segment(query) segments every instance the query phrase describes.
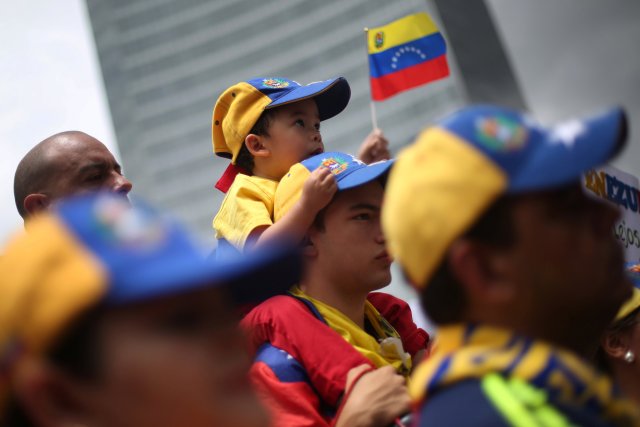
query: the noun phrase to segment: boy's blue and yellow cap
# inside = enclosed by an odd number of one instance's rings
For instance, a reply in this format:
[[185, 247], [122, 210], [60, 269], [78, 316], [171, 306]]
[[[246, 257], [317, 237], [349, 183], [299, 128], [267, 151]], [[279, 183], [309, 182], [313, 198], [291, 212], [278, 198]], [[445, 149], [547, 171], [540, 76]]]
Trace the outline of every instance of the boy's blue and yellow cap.
[[294, 248], [275, 247], [221, 264], [206, 258], [201, 248], [192, 241], [180, 225], [145, 205], [133, 207], [126, 198], [115, 194], [96, 194], [71, 199], [61, 203], [50, 213], [35, 217], [27, 223], [27, 231], [15, 237], [6, 247], [0, 261], [0, 416], [15, 374], [22, 360], [44, 354], [68, 326], [84, 312], [98, 305], [114, 306], [179, 294], [202, 288], [225, 287], [235, 303], [258, 302], [278, 292], [283, 292], [298, 280], [301, 270], [299, 256]]
[[237, 156], [247, 135], [265, 110], [307, 99], [312, 98], [316, 101], [321, 121], [328, 119], [338, 114], [346, 108], [350, 98], [350, 87], [345, 78], [339, 77], [323, 81], [302, 85], [295, 81], [280, 77], [260, 77], [233, 85], [222, 93], [216, 102], [213, 112], [212, 123], [212, 137], [214, 153], [219, 156], [231, 159], [231, 163], [235, 164]]
[[399, 261], [410, 281], [417, 287], [423, 287], [441, 261], [450, 244], [471, 226], [499, 196], [557, 187], [578, 179], [586, 170], [604, 163], [620, 150], [626, 139], [627, 129], [625, 112], [620, 108], [613, 108], [594, 116], [567, 121], [552, 127], [543, 127], [527, 115], [510, 109], [487, 105], [478, 105], [462, 109], [423, 131], [414, 143], [400, 153], [388, 181], [382, 215], [383, 226], [391, 254]]
[[277, 221], [284, 216], [299, 199], [302, 193], [304, 183], [313, 171], [321, 167], [328, 168], [335, 177], [337, 185], [339, 191], [357, 187], [379, 178], [386, 176], [393, 163], [393, 160], [386, 160], [367, 165], [352, 155], [340, 152], [326, 152], [311, 157], [292, 166], [289, 171], [281, 180], [277, 188], [274, 199], [274, 221]]

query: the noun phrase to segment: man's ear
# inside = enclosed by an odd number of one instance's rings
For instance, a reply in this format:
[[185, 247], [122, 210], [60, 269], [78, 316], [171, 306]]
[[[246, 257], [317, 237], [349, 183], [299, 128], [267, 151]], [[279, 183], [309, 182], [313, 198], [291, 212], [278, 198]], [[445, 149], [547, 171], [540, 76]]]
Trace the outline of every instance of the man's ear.
[[477, 301], [504, 302], [513, 297], [515, 289], [509, 285], [508, 274], [508, 265], [505, 261], [502, 252], [489, 247], [484, 244], [462, 238], [457, 240], [451, 245], [447, 254], [449, 265], [452, 273], [456, 279], [471, 295], [475, 295]]
[[312, 226], [307, 232], [303, 239], [302, 246], [302, 254], [306, 257], [313, 258], [317, 257], [318, 253], [317, 247], [314, 242], [315, 238], [315, 235], [317, 235], [317, 230]]
[[614, 358], [623, 360], [624, 356], [628, 350], [629, 346], [628, 338], [625, 333], [617, 332], [612, 332], [604, 334], [606, 335], [601, 339], [602, 347], [607, 354], [608, 355]]
[[16, 374], [15, 387], [17, 398], [27, 416], [36, 425], [44, 427], [64, 427], [72, 425], [88, 425], [88, 401], [85, 397], [84, 388], [79, 383], [44, 361], [32, 359], [23, 362]]
[[32, 215], [38, 212], [46, 210], [49, 206], [51, 202], [49, 196], [41, 193], [33, 193], [26, 196], [23, 202], [23, 206], [28, 215]]
[[249, 134], [245, 139], [245, 145], [250, 153], [255, 157], [267, 157], [271, 155], [269, 148], [265, 144], [264, 137], [257, 135], [253, 134]]

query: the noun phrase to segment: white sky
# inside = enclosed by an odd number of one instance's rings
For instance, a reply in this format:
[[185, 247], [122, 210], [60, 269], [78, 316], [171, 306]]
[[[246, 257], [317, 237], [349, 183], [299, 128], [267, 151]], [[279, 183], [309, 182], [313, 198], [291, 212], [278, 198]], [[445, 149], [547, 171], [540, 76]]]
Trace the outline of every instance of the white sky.
[[99, 139], [119, 158], [96, 53], [84, 1], [80, 0], [19, 0], [0, 2], [0, 122], [0, 247], [4, 244], [13, 232], [22, 228], [22, 221], [16, 210], [13, 195], [13, 176], [18, 163], [30, 148], [52, 134], [67, 130], [81, 130]]

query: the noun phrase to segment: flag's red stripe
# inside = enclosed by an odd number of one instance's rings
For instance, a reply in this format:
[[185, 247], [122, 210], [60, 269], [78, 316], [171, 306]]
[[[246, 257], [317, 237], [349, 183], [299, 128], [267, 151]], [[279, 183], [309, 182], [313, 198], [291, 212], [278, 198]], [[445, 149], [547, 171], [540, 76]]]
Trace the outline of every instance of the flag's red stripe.
[[371, 90], [373, 100], [380, 101], [390, 97], [398, 93], [447, 76], [450, 74], [448, 65], [445, 54], [433, 59], [399, 71], [376, 78], [370, 78]]

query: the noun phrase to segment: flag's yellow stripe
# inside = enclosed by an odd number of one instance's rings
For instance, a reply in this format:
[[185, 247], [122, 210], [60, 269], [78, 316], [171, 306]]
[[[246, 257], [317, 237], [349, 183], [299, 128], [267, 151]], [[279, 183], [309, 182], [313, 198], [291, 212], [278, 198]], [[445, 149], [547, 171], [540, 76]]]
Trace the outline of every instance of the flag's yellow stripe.
[[[426, 13], [419, 13], [407, 16], [380, 27], [372, 28], [368, 29], [368, 52], [371, 54], [381, 52], [390, 48], [421, 38], [430, 34], [438, 32], [438, 28]], [[377, 47], [376, 44], [376, 34], [382, 33], [382, 45]]]

